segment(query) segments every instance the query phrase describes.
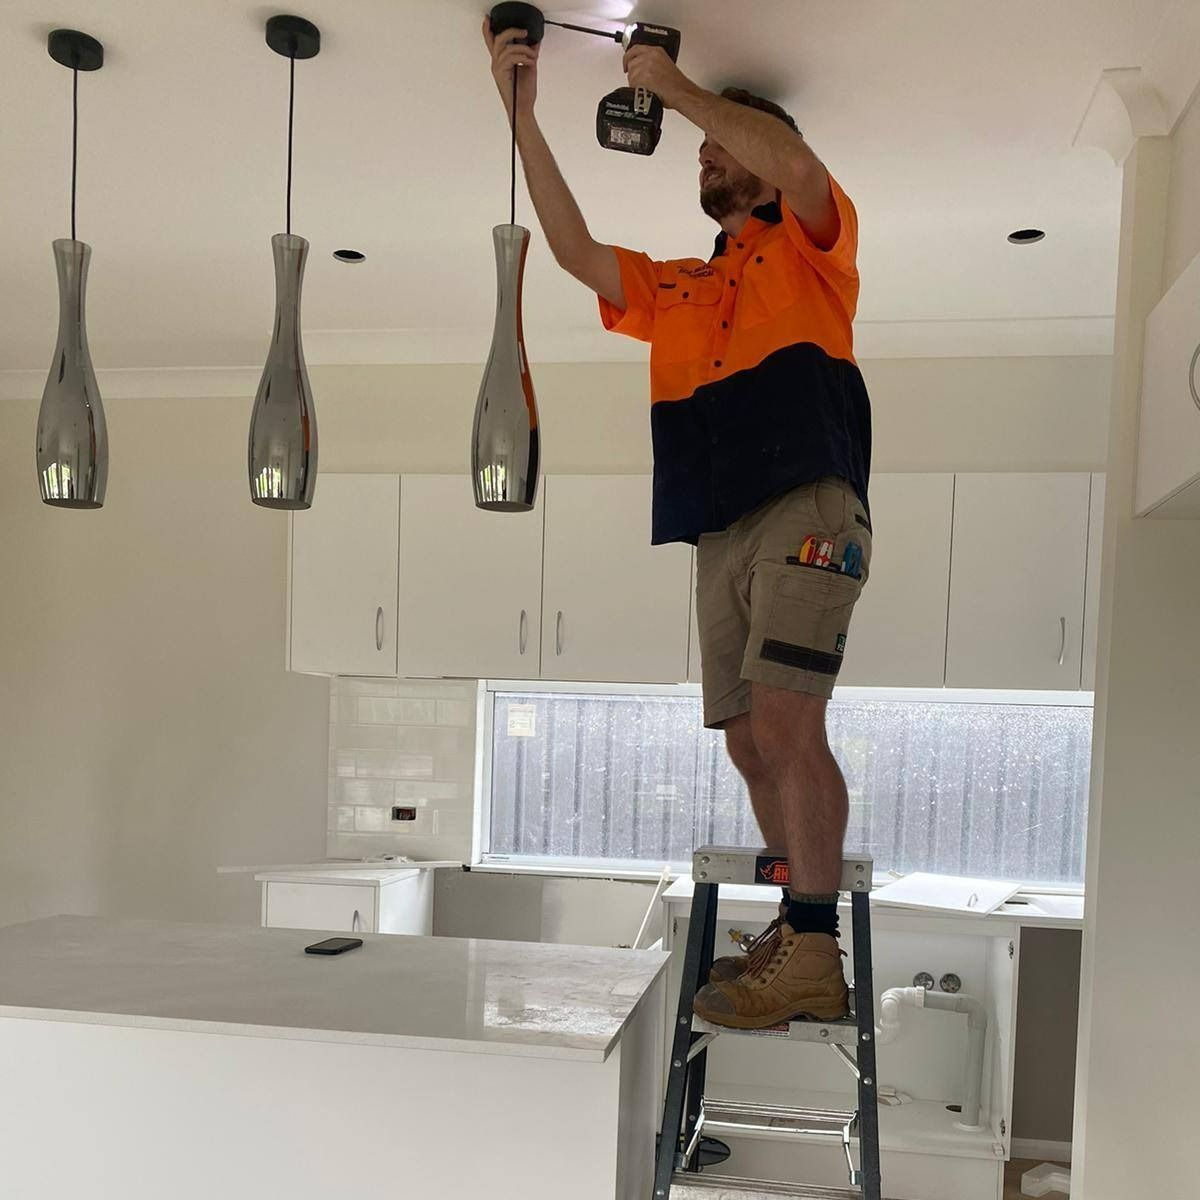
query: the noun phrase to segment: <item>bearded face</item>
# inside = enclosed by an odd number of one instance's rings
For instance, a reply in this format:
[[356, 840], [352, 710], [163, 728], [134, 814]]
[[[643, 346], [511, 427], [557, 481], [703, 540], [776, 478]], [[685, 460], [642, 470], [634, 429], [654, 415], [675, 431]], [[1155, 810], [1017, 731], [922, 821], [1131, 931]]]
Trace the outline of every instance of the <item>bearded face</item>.
[[753, 201], [762, 194], [764, 187], [763, 181], [745, 169], [716, 143], [706, 138], [700, 149], [700, 205], [706, 215], [718, 222], [733, 213], [751, 207]]

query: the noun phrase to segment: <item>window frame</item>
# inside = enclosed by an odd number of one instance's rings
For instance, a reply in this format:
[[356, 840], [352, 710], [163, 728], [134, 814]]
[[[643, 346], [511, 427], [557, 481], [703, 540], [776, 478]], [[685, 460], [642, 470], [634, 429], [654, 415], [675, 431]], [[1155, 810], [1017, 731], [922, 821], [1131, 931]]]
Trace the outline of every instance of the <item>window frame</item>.
[[[492, 815], [492, 771], [495, 694], [504, 692], [559, 693], [583, 695], [658, 695], [702, 697], [700, 684], [598, 683], [540, 680], [482, 679], [478, 681], [477, 705], [474, 825], [471, 858], [472, 868], [485, 872], [518, 873], [558, 877], [596, 878], [655, 882], [662, 871], [642, 862], [562, 856], [532, 856], [491, 854], [489, 847]], [[1094, 707], [1093, 691], [1017, 691], [939, 688], [834, 687], [833, 700], [854, 700], [1030, 706]], [[1083, 896], [1083, 886], [1023, 883], [1017, 894]], [[689, 864], [669, 864], [672, 880], [691, 874]], [[876, 876], [875, 885], [882, 886], [890, 876]]]

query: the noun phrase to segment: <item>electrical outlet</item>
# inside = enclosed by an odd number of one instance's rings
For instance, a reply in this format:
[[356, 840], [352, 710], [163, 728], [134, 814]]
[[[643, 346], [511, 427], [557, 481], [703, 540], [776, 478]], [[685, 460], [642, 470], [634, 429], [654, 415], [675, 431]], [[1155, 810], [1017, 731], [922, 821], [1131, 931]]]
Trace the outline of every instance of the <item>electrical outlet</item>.
[[417, 819], [417, 808], [414, 806], [393, 806], [391, 813], [391, 820], [399, 822], [415, 822]]

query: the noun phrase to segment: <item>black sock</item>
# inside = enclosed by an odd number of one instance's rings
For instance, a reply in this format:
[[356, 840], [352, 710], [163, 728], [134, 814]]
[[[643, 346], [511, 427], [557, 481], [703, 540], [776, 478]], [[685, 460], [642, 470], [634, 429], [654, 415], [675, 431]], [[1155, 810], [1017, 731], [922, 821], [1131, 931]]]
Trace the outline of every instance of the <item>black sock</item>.
[[791, 899], [790, 893], [787, 887], [781, 888], [783, 905], [787, 906], [790, 905]]
[[796, 933], [820, 933], [838, 937], [838, 915], [837, 911], [838, 893], [817, 895], [790, 895], [787, 913], [787, 923]]

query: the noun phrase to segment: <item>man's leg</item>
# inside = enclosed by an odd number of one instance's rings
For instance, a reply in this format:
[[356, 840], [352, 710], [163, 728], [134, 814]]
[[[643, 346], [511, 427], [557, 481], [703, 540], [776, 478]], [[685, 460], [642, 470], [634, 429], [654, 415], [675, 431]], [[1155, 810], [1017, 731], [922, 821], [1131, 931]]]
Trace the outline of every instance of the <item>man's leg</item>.
[[783, 839], [789, 856], [791, 901], [787, 923], [798, 932], [837, 933], [836, 908], [848, 814], [848, 797], [844, 778], [827, 742], [825, 718], [827, 702], [824, 698], [753, 682], [750, 721], [755, 752], [775, 789]]
[[742, 713], [724, 724], [727, 753], [746, 783], [752, 806], [765, 846], [776, 849], [789, 846], [775, 773], [766, 763], [758, 750], [749, 713]]

